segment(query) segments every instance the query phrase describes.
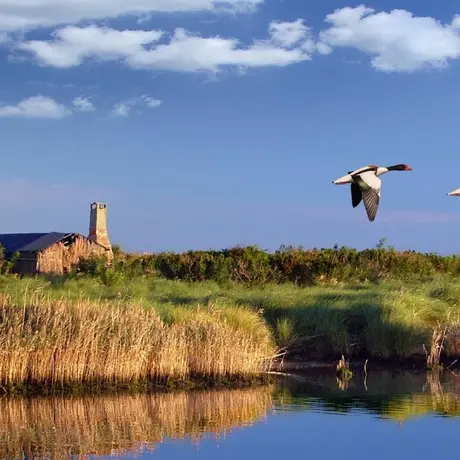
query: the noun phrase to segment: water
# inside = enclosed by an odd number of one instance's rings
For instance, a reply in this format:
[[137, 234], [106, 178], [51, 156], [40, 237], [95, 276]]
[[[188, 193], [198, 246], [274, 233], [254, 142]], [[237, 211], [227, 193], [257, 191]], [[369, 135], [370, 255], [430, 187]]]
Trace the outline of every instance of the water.
[[409, 373], [370, 372], [367, 379], [356, 375], [349, 383], [339, 381], [330, 373], [281, 378], [273, 385], [251, 389], [66, 398], [0, 399], [0, 458], [103, 458], [172, 460], [177, 459], [229, 459], [236, 456], [241, 460], [259, 457], [266, 459], [309, 458], [334, 459], [338, 457], [360, 459], [408, 459], [454, 458], [457, 454], [460, 425], [460, 378], [449, 372], [439, 376]]

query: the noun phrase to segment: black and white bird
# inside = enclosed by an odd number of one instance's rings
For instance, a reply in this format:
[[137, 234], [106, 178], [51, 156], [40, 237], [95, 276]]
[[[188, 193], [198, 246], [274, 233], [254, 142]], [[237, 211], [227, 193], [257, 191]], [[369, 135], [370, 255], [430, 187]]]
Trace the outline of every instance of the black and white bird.
[[386, 167], [370, 165], [351, 171], [346, 175], [332, 182], [337, 185], [351, 184], [351, 195], [353, 208], [357, 207], [361, 201], [363, 201], [369, 221], [373, 222], [375, 220], [380, 202], [382, 182], [379, 176], [391, 171], [411, 171], [412, 169], [406, 164], [399, 164]]

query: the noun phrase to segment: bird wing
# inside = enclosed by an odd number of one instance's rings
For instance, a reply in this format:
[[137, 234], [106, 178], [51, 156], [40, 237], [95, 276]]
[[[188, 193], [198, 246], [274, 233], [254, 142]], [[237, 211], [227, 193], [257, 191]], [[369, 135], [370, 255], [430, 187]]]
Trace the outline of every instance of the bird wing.
[[352, 204], [353, 208], [357, 207], [360, 203], [362, 199], [362, 195], [360, 187], [355, 183], [351, 183], [351, 192]]
[[379, 192], [373, 189], [369, 188], [362, 194], [364, 204], [368, 218], [372, 222], [374, 221], [377, 214], [380, 198]]
[[359, 168], [353, 171], [349, 171], [348, 174], [353, 175], [362, 174], [362, 173], [375, 171], [377, 168], [377, 166], [373, 165], [366, 165], [366, 166]]
[[372, 223], [375, 220], [377, 213], [381, 196], [381, 186], [382, 182], [375, 174], [375, 172], [368, 172], [357, 175], [355, 178], [360, 188], [364, 205], [369, 219]]

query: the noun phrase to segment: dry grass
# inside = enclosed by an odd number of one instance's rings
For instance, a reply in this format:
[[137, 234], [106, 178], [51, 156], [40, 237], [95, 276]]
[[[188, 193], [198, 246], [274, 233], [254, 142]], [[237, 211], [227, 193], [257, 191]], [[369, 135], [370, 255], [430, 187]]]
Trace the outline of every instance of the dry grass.
[[0, 458], [67, 458], [70, 454], [86, 459], [89, 454], [106, 455], [128, 450], [153, 449], [166, 437], [175, 438], [191, 437], [196, 442], [207, 432], [217, 436], [229, 432], [233, 426], [249, 425], [265, 415], [270, 410], [272, 402], [270, 385], [242, 390], [233, 390], [113, 396], [108, 397], [16, 399], [0, 399]]
[[231, 320], [223, 313], [207, 308], [193, 310], [193, 314], [167, 321], [162, 320], [155, 310], [128, 303], [51, 300], [38, 296], [19, 304], [6, 297], [0, 299], [0, 383], [6, 390], [26, 384], [49, 388], [80, 384], [116, 385], [146, 381], [164, 381], [172, 379], [204, 378], [217, 380], [232, 377], [249, 377], [264, 371], [271, 362], [265, 359], [274, 353], [269, 330], [255, 313], [246, 312], [260, 325], [256, 334], [239, 323]]

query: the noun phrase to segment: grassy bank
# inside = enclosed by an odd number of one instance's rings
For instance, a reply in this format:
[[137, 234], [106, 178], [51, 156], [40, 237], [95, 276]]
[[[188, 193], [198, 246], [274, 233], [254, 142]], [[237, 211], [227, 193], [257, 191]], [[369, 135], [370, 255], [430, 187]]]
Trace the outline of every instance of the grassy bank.
[[[134, 360], [134, 375], [158, 377], [162, 368], [165, 376], [188, 376], [197, 374], [213, 376], [247, 374], [260, 369], [260, 358], [275, 354], [279, 348], [288, 350], [287, 359], [318, 360], [336, 360], [343, 354], [350, 359], [369, 359], [373, 361], [408, 362], [414, 359], [424, 364], [427, 352], [431, 351], [433, 330], [445, 332], [441, 358], [452, 361], [460, 357], [460, 284], [455, 278], [445, 275], [430, 279], [430, 283], [402, 281], [328, 283], [305, 288], [291, 284], [267, 284], [253, 287], [235, 283], [218, 284], [214, 282], [192, 283], [140, 277], [107, 285], [97, 277], [17, 279], [9, 276], [0, 277], [0, 292], [7, 293], [18, 307], [4, 307], [22, 332], [22, 304], [35, 316], [45, 315], [46, 320], [40, 319], [40, 324], [52, 324], [43, 329], [43, 334], [54, 333], [59, 341], [61, 330], [68, 330], [67, 322], [76, 315], [81, 323], [78, 335], [66, 336], [62, 343], [67, 344], [71, 340], [81, 341], [81, 356], [95, 356], [94, 368], [99, 370], [99, 363], [109, 359], [107, 354], [97, 354], [101, 350], [108, 354], [112, 346], [113, 360], [130, 362]], [[152, 337], [160, 337], [165, 357], [160, 359], [153, 351]], [[114, 314], [118, 322], [116, 347], [111, 335]], [[16, 354], [18, 331], [6, 342]], [[24, 296], [46, 298], [50, 301], [40, 300], [41, 304], [24, 302]], [[63, 298], [78, 302], [78, 308], [66, 303], [52, 303]], [[149, 357], [143, 364], [136, 358], [142, 349]], [[129, 351], [123, 360], [117, 359], [127, 343]], [[47, 353], [51, 353], [55, 344], [51, 341]], [[88, 335], [96, 341], [88, 343]], [[101, 379], [110, 378], [104, 374]]]

